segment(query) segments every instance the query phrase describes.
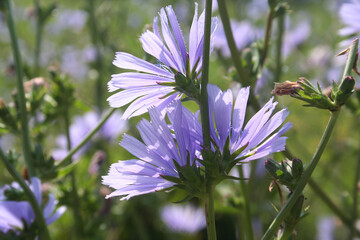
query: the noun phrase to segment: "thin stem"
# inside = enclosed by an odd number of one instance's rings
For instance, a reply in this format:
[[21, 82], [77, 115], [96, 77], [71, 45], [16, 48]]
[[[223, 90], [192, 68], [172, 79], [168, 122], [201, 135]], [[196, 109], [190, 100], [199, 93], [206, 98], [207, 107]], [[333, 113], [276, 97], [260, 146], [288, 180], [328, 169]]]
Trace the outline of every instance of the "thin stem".
[[[72, 207], [74, 218], [74, 223], [75, 229], [79, 237], [80, 236], [81, 238], [83, 227], [83, 221], [81, 215], [79, 203], [80, 203], [80, 199], [78, 193], [76, 182], [76, 177], [75, 170], [73, 170], [70, 175], [72, 200], [71, 198]], [[68, 108], [65, 108], [64, 114], [65, 132], [67, 143], [67, 150], [69, 151], [71, 150], [71, 146], [70, 125], [70, 121]], [[69, 160], [71, 161], [71, 156]]]
[[342, 210], [337, 206], [335, 204], [326, 194], [322, 189], [314, 180], [310, 179], [308, 183], [309, 185], [312, 189], [323, 201], [341, 220], [349, 229], [351, 229], [353, 225], [352, 220], [344, 214], [344, 211]]
[[281, 81], [282, 69], [282, 48], [283, 42], [284, 28], [285, 18], [285, 14], [281, 14], [277, 19], [278, 26], [278, 30], [276, 42], [275, 64], [275, 68], [274, 81], [280, 82]]
[[27, 196], [30, 204], [36, 216], [36, 220], [39, 230], [40, 236], [41, 234], [42, 239], [47, 240], [51, 240], [50, 236], [45, 219], [44, 218], [43, 214], [34, 194], [24, 180], [16, 170], [14, 167], [7, 158], [5, 154], [1, 148], [0, 149], [0, 157], [5, 165], [8, 171], [12, 176], [19, 184], [22, 188], [24, 192]]
[[138, 202], [134, 201], [133, 202], [129, 202], [128, 201], [127, 206], [131, 214], [131, 219], [136, 229], [138, 229], [137, 233], [137, 237], [141, 240], [149, 240], [151, 235], [148, 232], [142, 220], [143, 218], [142, 219], [139, 215], [139, 211], [137, 211], [137, 206], [136, 206]]
[[360, 170], [360, 154], [358, 154], [357, 165], [355, 171], [355, 175], [353, 189], [353, 197], [352, 216], [352, 221], [350, 237], [349, 239], [353, 239], [356, 231], [355, 223], [358, 217], [358, 205], [359, 201], [358, 200], [359, 188]]
[[244, 68], [241, 61], [240, 54], [236, 46], [236, 44], [233, 35], [226, 4], [226, 0], [218, 0], [218, 8], [220, 16], [223, 26], [228, 45], [231, 53], [231, 56], [240, 79], [240, 81], [244, 86], [248, 86], [250, 85], [250, 81]]
[[304, 189], [320, 159], [321, 156], [329, 140], [339, 115], [340, 111], [336, 111], [331, 113], [330, 119], [316, 151], [310, 163], [304, 172], [302, 177], [299, 182], [295, 190], [288, 200], [284, 206], [273, 221], [268, 229], [264, 235], [262, 239], [267, 240], [271, 239], [275, 233], [277, 229], [289, 211], [293, 206], [296, 202], [298, 198], [302, 193], [303, 189]]
[[272, 24], [273, 16], [273, 10], [271, 9], [269, 13], [268, 13], [266, 25], [266, 29], [264, 42], [264, 46], [262, 54], [260, 60], [260, 66], [262, 67], [264, 65], [267, 55], [268, 52], [271, 35]]
[[83, 140], [66, 155], [59, 163], [56, 167], [58, 169], [67, 165], [71, 162], [71, 157], [80, 149], [92, 138], [94, 134], [96, 134], [103, 125], [110, 117], [115, 111], [117, 109], [110, 109], [104, 116], [100, 121], [96, 127], [89, 133], [85, 136]]
[[207, 228], [208, 240], [215, 240], [217, 239], [216, 234], [215, 219], [214, 200], [214, 192], [215, 188], [214, 184], [207, 184], [207, 197], [205, 201], [206, 220]]
[[101, 52], [99, 46], [99, 41], [98, 28], [97, 21], [95, 15], [95, 0], [90, 0], [89, 2], [88, 0], [89, 6], [89, 20], [90, 26], [91, 40], [93, 45], [94, 45], [96, 52], [96, 58], [95, 65], [98, 72], [98, 76], [96, 80], [95, 90], [96, 102], [100, 112], [102, 112], [104, 99], [103, 100], [104, 94], [104, 85], [102, 80], [103, 60]]
[[[245, 210], [245, 223], [244, 223], [246, 231], [246, 236], [248, 240], [253, 240], [254, 238], [252, 223], [251, 211], [251, 207], [250, 202], [248, 191], [248, 187], [245, 181], [244, 180], [240, 180], [239, 182], [242, 193], [243, 193]], [[242, 178], [244, 178], [243, 173], [242, 165], [241, 165], [239, 166], [238, 167], [239, 177]]]
[[17, 79], [17, 96], [19, 104], [20, 110], [21, 125], [22, 131], [21, 130], [22, 136], [22, 144], [23, 152], [29, 175], [31, 177], [36, 175], [33, 160], [31, 154], [31, 144], [29, 132], [28, 121], [25, 96], [23, 82], [23, 71], [20, 53], [15, 30], [12, 13], [10, 1], [9, 0], [5, 0], [7, 20], [7, 23], [10, 34], [15, 64]]
[[34, 73], [36, 77], [39, 73], [40, 59], [40, 55], [42, 39], [42, 35], [43, 25], [40, 13], [41, 9], [40, 8], [39, 0], [34, 0], [35, 9], [36, 17], [36, 30], [35, 28], [36, 34], [35, 44], [34, 59]]
[[[239, 76], [240, 83], [241, 83], [243, 87], [248, 86], [252, 85], [251, 84], [248, 74], [245, 70], [242, 64], [241, 55], [238, 50], [236, 46], [235, 41], [233, 36], [230, 22], [225, 0], [218, 0], [218, 6], [219, 12], [224, 29], [225, 34], [230, 51], [232, 59], [234, 63], [234, 65]], [[257, 111], [261, 108], [256, 98], [252, 89], [251, 87], [250, 91], [249, 102], [255, 111]]]

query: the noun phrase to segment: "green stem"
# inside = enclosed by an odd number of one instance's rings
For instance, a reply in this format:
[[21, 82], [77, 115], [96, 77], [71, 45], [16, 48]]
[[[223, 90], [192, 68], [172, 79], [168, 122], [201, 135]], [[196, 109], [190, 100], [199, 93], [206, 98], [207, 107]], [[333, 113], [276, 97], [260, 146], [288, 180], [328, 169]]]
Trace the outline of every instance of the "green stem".
[[267, 57], [271, 35], [272, 24], [273, 16], [273, 10], [271, 9], [269, 13], [268, 13], [266, 25], [266, 29], [264, 42], [264, 46], [263, 51], [261, 56], [260, 61], [259, 63], [261, 67], [263, 66]]
[[355, 175], [353, 189], [353, 197], [352, 216], [352, 221], [350, 237], [349, 239], [354, 239], [354, 237], [356, 230], [355, 223], [358, 217], [358, 196], [359, 188], [360, 170], [360, 154], [358, 154], [357, 165], [355, 171]]
[[[212, 0], [206, 0], [205, 13], [204, 36], [203, 63], [202, 69], [201, 86], [200, 106], [202, 126], [203, 138], [203, 144], [205, 149], [207, 150], [211, 148], [210, 137], [209, 117], [208, 100], [207, 87], [209, 79], [209, 70], [210, 48], [211, 21], [212, 7]], [[214, 207], [214, 196], [215, 186], [210, 176], [206, 175], [206, 192], [205, 203], [206, 219], [208, 238], [210, 240], [216, 240], [215, 214]]]
[[104, 85], [102, 79], [103, 64], [103, 60], [101, 52], [99, 46], [99, 39], [97, 21], [95, 15], [95, 0], [90, 0], [89, 2], [88, 0], [89, 6], [89, 17], [90, 29], [92, 44], [94, 45], [96, 52], [96, 58], [95, 65], [98, 72], [98, 76], [96, 80], [95, 90], [96, 102], [100, 112], [102, 112], [104, 99], [103, 100], [104, 92]]
[[34, 0], [35, 9], [36, 15], [36, 37], [35, 42], [34, 61], [34, 75], [37, 76], [39, 75], [40, 58], [40, 54], [42, 39], [42, 35], [43, 25], [40, 13], [40, 7], [39, 0]]
[[19, 184], [22, 188], [24, 192], [27, 196], [30, 204], [36, 216], [36, 220], [39, 230], [40, 236], [41, 234], [42, 239], [47, 240], [51, 240], [50, 236], [45, 219], [44, 218], [42, 211], [38, 203], [34, 194], [24, 180], [16, 170], [7, 158], [5, 154], [1, 148], [0, 149], [0, 157], [5, 165], [8, 171], [12, 176]]
[[275, 62], [275, 66], [274, 81], [281, 82], [282, 68], [282, 47], [283, 43], [284, 27], [285, 14], [281, 14], [277, 19], [278, 26], [278, 30], [276, 44]]
[[262, 239], [267, 240], [271, 239], [274, 235], [277, 229], [289, 211], [295, 203], [298, 198], [302, 193], [303, 189], [304, 189], [320, 159], [321, 156], [329, 140], [334, 127], [338, 118], [340, 111], [336, 111], [331, 113], [330, 119], [316, 151], [311, 161], [306, 169], [295, 190], [288, 200], [284, 206], [273, 221], [268, 229], [264, 235]]
[[215, 219], [214, 200], [214, 192], [215, 188], [214, 184], [209, 182], [207, 185], [207, 197], [205, 201], [206, 220], [207, 228], [208, 240], [215, 240], [217, 239], [216, 234]]
[[[77, 233], [80, 238], [82, 235], [83, 225], [83, 221], [81, 216], [80, 205], [79, 207], [80, 199], [78, 193], [76, 182], [76, 177], [75, 170], [73, 170], [70, 175], [72, 200], [71, 198], [72, 207], [74, 218], [74, 226]], [[70, 121], [68, 108], [65, 108], [64, 114], [65, 132], [66, 137], [67, 141], [67, 150], [69, 151], [71, 150], [71, 146], [70, 125]], [[71, 156], [69, 160], [71, 161]]]
[[130, 213], [131, 219], [136, 229], [138, 229], [137, 233], [137, 237], [141, 240], [149, 240], [151, 235], [148, 232], [141, 217], [139, 217], [139, 212], [137, 207], [138, 203], [137, 201], [127, 202], [127, 206], [131, 214]]
[[220, 16], [223, 26], [228, 45], [231, 53], [231, 56], [240, 79], [240, 81], [244, 86], [248, 86], [250, 85], [250, 81], [244, 68], [241, 61], [241, 56], [236, 46], [236, 44], [233, 35], [226, 4], [226, 0], [218, 0], [218, 8]]
[[[230, 51], [232, 59], [234, 63], [234, 65], [239, 76], [239, 80], [243, 87], [252, 85], [251, 84], [251, 82], [249, 78], [248, 74], [245, 70], [242, 64], [241, 54], [239, 52], [236, 46], [235, 41], [233, 36], [230, 22], [225, 0], [218, 0], [218, 4], [219, 12], [224, 29], [225, 34]], [[256, 112], [257, 111], [261, 108], [254, 94], [253, 89], [252, 87], [250, 90], [249, 102]]]
[[[244, 180], [240, 180], [239, 182], [242, 193], [243, 193], [245, 210], [245, 221], [244, 223], [246, 231], [246, 235], [248, 240], [253, 240], [254, 238], [252, 222], [251, 209], [250, 201], [248, 191], [248, 187], [245, 181]], [[239, 166], [238, 167], [239, 177], [242, 178], [244, 178], [243, 174], [243, 170], [241, 165]]]
[[284, 228], [279, 239], [280, 240], [288, 240], [291, 235], [292, 235], [293, 231], [294, 228], [288, 224], [285, 224]]
[[22, 131], [21, 130], [22, 136], [22, 144], [23, 152], [28, 171], [30, 177], [36, 176], [32, 157], [31, 154], [31, 144], [29, 132], [28, 121], [25, 96], [23, 82], [23, 71], [20, 53], [14, 24], [12, 14], [10, 0], [5, 0], [8, 29], [9, 29], [14, 57], [17, 77], [17, 97], [19, 102], [21, 123]]
[[341, 220], [349, 229], [351, 229], [353, 225], [352, 220], [344, 214], [344, 211], [339, 208], [326, 194], [322, 189], [314, 180], [310, 179], [308, 183], [309, 183], [309, 185], [312, 189], [322, 200]]
[[89, 133], [85, 136], [83, 140], [75, 147], [60, 161], [56, 167], [58, 169], [59, 169], [66, 166], [70, 163], [71, 163], [71, 157], [80, 149], [92, 138], [94, 134], [96, 134], [103, 125], [110, 117], [115, 111], [117, 109], [110, 109], [104, 116], [100, 121], [96, 127]]
[[203, 61], [202, 72], [201, 83], [201, 87], [200, 106], [202, 126], [203, 138], [203, 143], [204, 147], [210, 149], [211, 145], [210, 144], [210, 134], [209, 119], [208, 98], [207, 87], [209, 80], [209, 71], [210, 49], [210, 40], [211, 28], [212, 0], [206, 0], [205, 18], [204, 33], [204, 38]]
[[[353, 224], [352, 220], [343, 213], [343, 210], [338, 207], [329, 197], [316, 182], [316, 181], [311, 178], [310, 178], [308, 182], [308, 183], [310, 187], [313, 191], [327, 206], [338, 218], [340, 218], [343, 223], [350, 229], [352, 229], [354, 225]], [[286, 158], [290, 159], [294, 159], [294, 157], [292, 153], [286, 148], [285, 151], [282, 152]], [[358, 237], [360, 233], [360, 231], [357, 231], [356, 233]]]

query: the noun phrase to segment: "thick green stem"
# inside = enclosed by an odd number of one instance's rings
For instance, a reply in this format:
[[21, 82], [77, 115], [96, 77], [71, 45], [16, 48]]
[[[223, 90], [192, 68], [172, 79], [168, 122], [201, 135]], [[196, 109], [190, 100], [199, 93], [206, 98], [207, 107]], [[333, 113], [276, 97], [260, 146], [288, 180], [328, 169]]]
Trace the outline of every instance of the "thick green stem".
[[28, 121], [25, 96], [23, 82], [23, 71], [20, 53], [16, 35], [15, 28], [12, 15], [11, 5], [9, 0], [5, 0], [7, 20], [8, 29], [9, 29], [13, 52], [15, 64], [16, 73], [17, 77], [17, 96], [19, 104], [20, 111], [22, 140], [22, 144], [23, 152], [25, 160], [28, 170], [29, 176], [32, 177], [36, 175], [33, 160], [31, 154], [31, 144], [29, 132]]
[[[212, 0], [206, 0], [205, 14], [204, 35], [203, 63], [202, 70], [201, 85], [201, 89], [200, 106], [202, 126], [203, 140], [203, 145], [206, 150], [211, 148], [210, 138], [209, 116], [207, 86], [209, 79], [209, 71], [210, 49], [211, 20], [212, 8]], [[206, 218], [208, 238], [210, 240], [216, 240], [215, 214], [214, 207], [214, 197], [215, 185], [212, 180], [210, 175], [206, 174], [206, 189], [205, 204]]]
[[274, 235], [279, 226], [284, 219], [287, 214], [291, 209], [295, 203], [305, 187], [318, 163], [323, 152], [329, 140], [334, 127], [338, 118], [340, 111], [336, 111], [331, 113], [330, 119], [316, 151], [311, 161], [305, 171], [296, 188], [284, 206], [273, 221], [268, 229], [264, 235], [262, 239], [267, 240], [271, 239]]
[[48, 230], [47, 225], [45, 220], [40, 206], [39, 206], [35, 196], [29, 187], [25, 182], [24, 180], [16, 170], [12, 164], [10, 163], [2, 149], [0, 147], [0, 157], [8, 171], [12, 176], [19, 184], [28, 198], [30, 204], [36, 216], [36, 220], [39, 230], [40, 236], [41, 234], [41, 239], [46, 240], [51, 240], [50, 235]]
[[[342, 222], [350, 229], [352, 229], [354, 225], [352, 221], [349, 217], [345, 215], [343, 210], [338, 207], [329, 197], [316, 182], [316, 181], [311, 178], [310, 178], [308, 182], [308, 183], [310, 187], [313, 191], [327, 206], [337, 217], [341, 219]], [[286, 158], [290, 159], [294, 159], [294, 157], [292, 153], [286, 148], [285, 151], [282, 152]], [[360, 232], [358, 230], [355, 235], [359, 236]]]
[[94, 134], [96, 134], [103, 125], [110, 117], [115, 111], [117, 109], [110, 109], [104, 116], [100, 121], [96, 127], [89, 133], [84, 138], [79, 144], [75, 147], [60, 161], [56, 167], [58, 169], [64, 167], [70, 163], [71, 163], [71, 157], [80, 149], [92, 138]]
[[[252, 85], [251, 84], [248, 74], [245, 70], [242, 64], [241, 55], [238, 50], [236, 46], [235, 41], [233, 36], [230, 22], [225, 0], [218, 0], [218, 4], [219, 12], [224, 29], [225, 34], [230, 51], [233, 62], [239, 77], [240, 83], [241, 83], [243, 87], [248, 86]], [[249, 102], [255, 111], [257, 111], [261, 108], [254, 94], [253, 89], [252, 87], [250, 90]]]
[[279, 82], [281, 82], [282, 68], [282, 52], [283, 38], [284, 32], [285, 14], [281, 14], [277, 19], [278, 26], [278, 30], [276, 42], [275, 64], [275, 68], [274, 81]]
[[214, 194], [215, 186], [213, 183], [209, 182], [208, 181], [207, 188], [207, 195], [205, 201], [206, 220], [207, 228], [208, 240], [215, 240], [217, 239], [216, 234], [215, 219], [214, 200]]
[[[243, 194], [245, 210], [245, 222], [244, 222], [246, 233], [246, 239], [251, 240], [255, 239], [254, 238], [252, 223], [251, 208], [249, 196], [248, 191], [248, 187], [244, 180], [240, 180], [239, 182], [241, 190]], [[243, 174], [243, 170], [241, 165], [239, 166], [238, 167], [239, 177], [242, 178], [244, 178]]]
[[201, 85], [201, 89], [200, 106], [202, 126], [203, 139], [203, 143], [204, 147], [210, 149], [210, 134], [209, 119], [208, 98], [207, 87], [209, 80], [209, 71], [210, 49], [210, 45], [211, 23], [211, 16], [212, 0], [206, 0], [205, 18], [204, 33], [204, 38], [203, 61], [202, 70]]

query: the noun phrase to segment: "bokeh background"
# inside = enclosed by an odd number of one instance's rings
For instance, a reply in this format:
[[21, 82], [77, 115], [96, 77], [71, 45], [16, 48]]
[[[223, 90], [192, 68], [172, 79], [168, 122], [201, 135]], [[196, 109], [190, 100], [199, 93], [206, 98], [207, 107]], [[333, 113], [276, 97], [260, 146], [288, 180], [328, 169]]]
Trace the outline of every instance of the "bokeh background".
[[[46, 8], [55, 4], [55, 8], [42, 28], [39, 67], [36, 66], [36, 30], [35, 1], [19, 0], [12, 2], [15, 21], [25, 73], [25, 80], [41, 77], [50, 82], [50, 69], [65, 74], [75, 87], [75, 97], [73, 106], [70, 110], [74, 132], [73, 139], [80, 139], [94, 126], [100, 117], [85, 115], [94, 112], [100, 112], [109, 108], [106, 99], [109, 95], [106, 85], [112, 74], [124, 71], [112, 65], [115, 52], [124, 51], [141, 58], [147, 58], [138, 39], [151, 24], [161, 7], [172, 5], [179, 21], [184, 35], [188, 35], [194, 11], [194, 1], [145, 0], [63, 0], [59, 1], [39, 0], [40, 6]], [[131, 118], [127, 123], [121, 120], [121, 109], [118, 109], [112, 123], [77, 156], [76, 175], [79, 195], [78, 210], [82, 218], [82, 230], [76, 230], [78, 225], [70, 208], [60, 219], [50, 226], [50, 232], [54, 239], [205, 239], [206, 231], [203, 224], [201, 204], [197, 199], [190, 199], [191, 209], [168, 209], [169, 205], [179, 207], [185, 205], [172, 203], [182, 199], [186, 194], [178, 190], [167, 193], [163, 192], [136, 197], [128, 201], [120, 201], [116, 198], [105, 200], [104, 196], [111, 191], [101, 185], [101, 175], [106, 174], [110, 164], [120, 160], [130, 159], [131, 155], [118, 145], [122, 133], [126, 132], [133, 136], [139, 136], [135, 126], [143, 116]], [[274, 82], [295, 81], [302, 76], [326, 88], [333, 81], [339, 82], [346, 57], [334, 57], [345, 48], [351, 37], [339, 35], [339, 30], [345, 27], [338, 12], [344, 2], [339, 0], [288, 0], [290, 9], [286, 14], [282, 53], [282, 75], [275, 76], [275, 49], [278, 27], [274, 20], [269, 53], [262, 76], [257, 85], [256, 92], [262, 105], [270, 98]], [[359, 155], [359, 117], [346, 108], [342, 112], [336, 128], [317, 168], [312, 177], [347, 216], [351, 215], [355, 170]], [[305, 163], [309, 163], [324, 130], [329, 115], [327, 111], [304, 107], [302, 103], [287, 96], [277, 97], [279, 105], [287, 107], [291, 113], [287, 120], [293, 122], [293, 127], [287, 134], [287, 144], [292, 153]], [[240, 51], [257, 41], [261, 42], [264, 36], [268, 6], [266, 0], [227, 0], [229, 13], [233, 22], [234, 34]], [[349, 231], [310, 188], [306, 186], [305, 195], [310, 214], [297, 225], [297, 239], [345, 239]], [[263, 159], [248, 164], [256, 166], [256, 177], [250, 186], [251, 209], [256, 237], [260, 238], [277, 213], [273, 206], [280, 207], [278, 191], [268, 192], [272, 178], [265, 172]], [[217, 186], [216, 201], [216, 221], [219, 239], [238, 239], [238, 232], [242, 227], [243, 201], [238, 183], [228, 180]], [[235, 93], [240, 86], [233, 78], [232, 64], [226, 46], [220, 23], [215, 38], [215, 48], [212, 54], [210, 66], [210, 82], [218, 85], [223, 89], [232, 88]], [[9, 35], [4, 18], [0, 13], [0, 96], [6, 104], [12, 101], [11, 93], [16, 87], [14, 67]], [[48, 155], [56, 155], [63, 147], [60, 140], [64, 133], [64, 122], [55, 119], [45, 129], [31, 128], [33, 139], [41, 132], [42, 137], [39, 141]], [[46, 189], [54, 193], [62, 205], [68, 205], [71, 184], [65, 179], [55, 179], [45, 185]], [[5, 149], [13, 148], [21, 152], [19, 139], [3, 130], [0, 134], [0, 145]], [[13, 181], [5, 169], [0, 163], [0, 186]], [[99, 167], [92, 168], [96, 159], [104, 160]], [[285, 159], [280, 153], [272, 157], [278, 160]], [[197, 110], [195, 105], [186, 103], [193, 111]], [[199, 2], [199, 10], [204, 8], [203, 2]], [[219, 16], [214, 4], [214, 16]], [[170, 215], [164, 211], [174, 211]], [[200, 219], [198, 224], [195, 215]]]

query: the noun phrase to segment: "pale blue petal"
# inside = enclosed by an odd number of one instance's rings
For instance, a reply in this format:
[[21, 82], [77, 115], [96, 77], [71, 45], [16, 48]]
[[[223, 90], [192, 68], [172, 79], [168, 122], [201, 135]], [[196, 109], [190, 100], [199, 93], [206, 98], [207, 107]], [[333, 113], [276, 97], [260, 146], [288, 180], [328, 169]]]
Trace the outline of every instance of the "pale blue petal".
[[154, 17], [153, 24], [153, 31], [156, 36], [160, 39], [161, 39], [160, 32], [159, 34], [158, 21], [158, 17]]
[[48, 219], [47, 217], [46, 222], [49, 226], [51, 224], [59, 218], [64, 214], [67, 208], [64, 206], [59, 207], [56, 211], [55, 211], [53, 215], [51, 215]]
[[173, 36], [169, 25], [167, 16], [165, 11], [162, 7], [159, 14], [161, 21], [161, 27], [162, 33], [164, 40], [172, 55], [175, 61], [176, 67], [173, 68], [177, 70], [182, 73], [185, 73], [185, 69], [183, 64], [182, 61], [179, 50]]
[[117, 52], [115, 56], [115, 60], [113, 62], [114, 65], [120, 68], [125, 69], [129, 69], [143, 72], [166, 77], [171, 78], [173, 77], [173, 73], [172, 73], [144, 60], [143, 60], [132, 55], [124, 52]]
[[251, 149], [252, 148], [259, 144], [267, 137], [271, 134], [284, 122], [286, 118], [289, 114], [289, 110], [288, 112], [287, 109], [283, 109], [275, 114], [271, 118], [262, 128], [258, 135], [252, 139], [248, 147]]
[[190, 65], [190, 69], [193, 69], [195, 65], [195, 58], [198, 47], [198, 41], [199, 43], [198, 36], [198, 5], [195, 1], [195, 11], [192, 23], [190, 30], [189, 41], [189, 53]]
[[167, 66], [170, 66], [175, 69], [178, 69], [178, 64], [177, 66], [176, 60], [169, 51], [160, 38], [150, 31], [147, 31], [141, 35], [140, 40], [142, 44], [144, 51], [158, 59]]
[[164, 100], [164, 96], [168, 95], [169, 93], [173, 91], [173, 87], [153, 87], [153, 89], [152, 93], [150, 93], [137, 99], [129, 105], [125, 112], [124, 113], [122, 119], [126, 119], [131, 117], [140, 115], [147, 112], [149, 107], [153, 106], [157, 106], [161, 104]]
[[[127, 72], [128, 73], [114, 74], [112, 75], [109, 84], [110, 85], [115, 88], [113, 91], [115, 90], [122, 89], [134, 88], [146, 86], [153, 86], [151, 85], [157, 86], [159, 82], [160, 83], [167, 82], [174, 82], [174, 78], [169, 78], [156, 75], [147, 74], [143, 73]], [[110, 90], [110, 86], [109, 87], [109, 91], [111, 92]]]
[[187, 51], [181, 30], [175, 14], [171, 6], [167, 6], [166, 9], [171, 26], [172, 29], [178, 46], [180, 50], [183, 63], [183, 66], [186, 66], [187, 56]]
[[232, 123], [232, 132], [231, 141], [234, 142], [238, 139], [242, 130], [245, 118], [246, 111], [248, 99], [250, 91], [250, 87], [245, 87], [247, 88], [241, 88], [237, 96], [234, 107]]
[[277, 138], [272, 144], [268, 145], [255, 153], [255, 154], [239, 162], [245, 162], [262, 158], [267, 156], [273, 153], [283, 151], [285, 150], [286, 141], [287, 137], [279, 137], [281, 138]]
[[221, 150], [222, 150], [228, 137], [230, 133], [231, 125], [231, 117], [232, 111], [233, 97], [232, 93], [230, 89], [226, 90], [228, 91], [222, 93], [219, 99], [214, 102], [214, 114], [215, 122], [219, 137], [220, 144], [219, 146]]

